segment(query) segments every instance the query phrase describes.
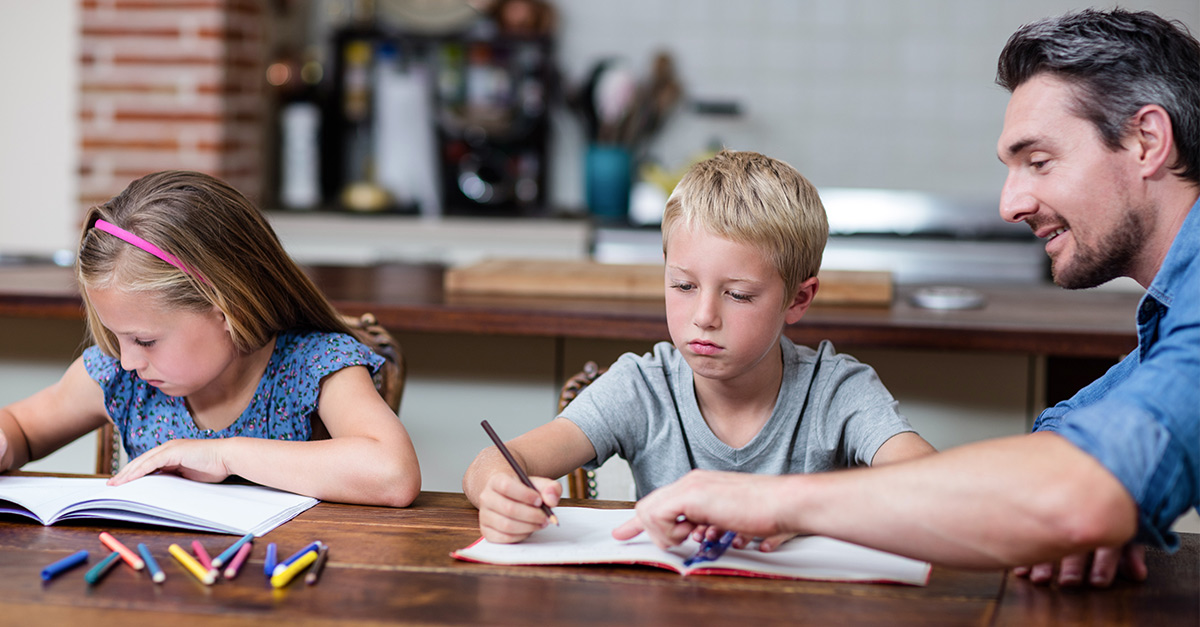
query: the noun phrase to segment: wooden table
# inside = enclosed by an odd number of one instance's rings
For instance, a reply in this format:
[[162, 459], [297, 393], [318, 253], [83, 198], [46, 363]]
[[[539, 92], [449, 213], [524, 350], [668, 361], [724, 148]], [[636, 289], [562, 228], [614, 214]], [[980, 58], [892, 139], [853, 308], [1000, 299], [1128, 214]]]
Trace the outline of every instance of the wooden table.
[[[987, 298], [986, 308], [961, 311], [930, 311], [911, 306], [909, 299], [917, 286], [899, 286], [892, 307], [813, 307], [798, 324], [790, 326], [785, 333], [798, 343], [814, 346], [826, 338], [843, 350], [856, 347], [978, 351], [1089, 358], [1121, 357], [1136, 346], [1134, 319], [1138, 294], [1098, 290], [1070, 291], [1050, 285], [975, 285]], [[341, 312], [354, 315], [370, 312], [392, 331], [657, 341], [669, 339], [663, 303], [655, 300], [466, 296], [446, 293], [442, 286], [444, 267], [433, 265], [388, 264], [368, 267], [311, 267], [308, 271]], [[47, 266], [0, 266], [0, 316], [80, 319], [81, 305], [70, 269]]]
[[[937, 625], [1146, 624], [1158, 627], [1199, 624], [1200, 536], [1186, 535], [1183, 551], [1173, 556], [1149, 552], [1150, 580], [1142, 584], [1120, 581], [1111, 590], [1064, 590], [1035, 586], [999, 571], [964, 571], [935, 567], [928, 587], [795, 581], [716, 576], [683, 577], [667, 571], [637, 566], [507, 567], [459, 562], [447, 554], [477, 539], [476, 512], [461, 494], [425, 493], [408, 509], [393, 509], [321, 503], [257, 541], [250, 560], [238, 577], [207, 588], [185, 573], [166, 552], [167, 545], [200, 538], [212, 553], [235, 538], [115, 523], [73, 522], [45, 528], [16, 517], [0, 516], [0, 624], [96, 626], [414, 624], [443, 625], [701, 625], [836, 624]], [[147, 543], [168, 575], [160, 586], [121, 563], [96, 586], [88, 588], [79, 568], [43, 585], [38, 574], [43, 566], [80, 549], [103, 551], [96, 534], [107, 529], [128, 544]], [[276, 542], [285, 556], [314, 539], [322, 539], [331, 546], [328, 564], [317, 586], [306, 586], [300, 579], [280, 591], [272, 589], [261, 572], [266, 542]], [[603, 507], [628, 506], [620, 503], [567, 501]]]

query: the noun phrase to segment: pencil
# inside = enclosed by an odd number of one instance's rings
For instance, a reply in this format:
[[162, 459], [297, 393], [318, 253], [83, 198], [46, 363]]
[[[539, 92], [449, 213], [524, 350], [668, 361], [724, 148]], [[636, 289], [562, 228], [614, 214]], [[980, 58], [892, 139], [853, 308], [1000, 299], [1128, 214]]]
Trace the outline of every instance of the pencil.
[[154, 583], [162, 583], [165, 579], [165, 574], [161, 569], [147, 547], [144, 543], [138, 543], [137, 548], [138, 552], [144, 561]]
[[306, 568], [316, 560], [319, 552], [316, 548], [309, 550], [301, 557], [271, 577], [270, 582], [273, 587], [278, 588], [284, 587], [300, 572]]
[[100, 541], [113, 551], [119, 554], [130, 566], [136, 570], [142, 570], [144, 567], [144, 561], [132, 551], [113, 536], [107, 532], [100, 532], [99, 537]]
[[88, 571], [84, 577], [86, 582], [90, 585], [94, 585], [100, 581], [115, 564], [118, 559], [122, 557], [119, 552], [113, 551], [99, 563]]
[[326, 562], [329, 550], [328, 545], [323, 545], [320, 549], [316, 560], [307, 574], [305, 580], [306, 585], [312, 585], [317, 583]]
[[253, 547], [252, 543], [247, 543], [242, 545], [227, 566], [224, 572], [224, 576], [228, 579], [232, 579], [236, 577], [240, 568], [251, 552]]
[[254, 537], [254, 533], [248, 533], [232, 544], [212, 560], [212, 567], [219, 568], [229, 562], [244, 544], [252, 541]]
[[278, 575], [291, 565], [300, 559], [309, 552], [319, 550], [323, 543], [320, 540], [312, 542], [286, 559], [278, 563], [272, 571], [272, 575]]
[[[521, 481], [531, 489], [537, 490], [528, 476], [516, 461], [508, 449], [490, 425], [486, 419], [480, 423], [515, 472]], [[551, 522], [558, 526], [559, 522], [556, 516], [548, 505], [543, 502], [541, 508]]]
[[214, 566], [211, 559], [203, 545], [197, 540], [193, 540], [191, 545], [197, 561], [210, 573], [215, 580], [219, 572]]
[[49, 581], [68, 570], [86, 562], [90, 553], [86, 550], [81, 550], [71, 555], [56, 561], [46, 566], [41, 572], [41, 578], [45, 581]]
[[169, 553], [187, 570], [191, 573], [199, 580], [206, 585], [212, 585], [215, 580], [211, 572], [207, 570], [189, 553], [177, 544], [173, 543], [168, 548]]
[[272, 577], [274, 569], [277, 564], [277, 545], [274, 543], [269, 543], [266, 550], [266, 554], [264, 564], [264, 574], [268, 577]]

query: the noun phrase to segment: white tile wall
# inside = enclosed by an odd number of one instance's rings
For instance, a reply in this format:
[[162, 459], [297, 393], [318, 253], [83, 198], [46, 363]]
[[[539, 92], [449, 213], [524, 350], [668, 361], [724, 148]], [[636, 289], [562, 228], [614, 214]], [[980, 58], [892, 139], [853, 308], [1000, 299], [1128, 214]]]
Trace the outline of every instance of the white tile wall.
[[[643, 73], [657, 49], [671, 51], [689, 96], [735, 99], [743, 105], [744, 117], [732, 121], [682, 112], [672, 118], [653, 150], [667, 165], [678, 166], [716, 137], [732, 148], [756, 150], [790, 162], [820, 187], [894, 188], [989, 197], [997, 194], [1004, 175], [994, 153], [1008, 94], [993, 83], [997, 55], [1010, 34], [1024, 22], [1092, 5], [1081, 0], [622, 0], [558, 0], [560, 66], [569, 85], [582, 81], [597, 58], [622, 57]], [[584, 139], [578, 119], [564, 114], [557, 119], [552, 196], [562, 206], [582, 205], [581, 152]], [[1194, 32], [1200, 32], [1200, 4], [1194, 0], [1128, 0], [1120, 3], [1125, 9], [1147, 9], [1184, 22]]]

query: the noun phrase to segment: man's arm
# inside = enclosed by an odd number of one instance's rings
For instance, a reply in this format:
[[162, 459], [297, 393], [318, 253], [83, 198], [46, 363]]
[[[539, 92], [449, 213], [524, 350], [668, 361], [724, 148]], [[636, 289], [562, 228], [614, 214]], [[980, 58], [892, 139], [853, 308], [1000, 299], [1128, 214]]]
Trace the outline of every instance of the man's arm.
[[763, 537], [787, 532], [825, 535], [911, 557], [957, 567], [989, 568], [1042, 562], [1101, 546], [1123, 544], [1132, 538], [1137, 528], [1137, 507], [1125, 488], [1098, 462], [1056, 434], [1032, 434], [971, 444], [914, 460], [870, 469], [775, 477], [697, 471], [647, 496], [637, 505], [638, 516], [613, 532], [617, 538], [631, 537], [644, 528], [659, 546], [677, 545], [699, 523]]

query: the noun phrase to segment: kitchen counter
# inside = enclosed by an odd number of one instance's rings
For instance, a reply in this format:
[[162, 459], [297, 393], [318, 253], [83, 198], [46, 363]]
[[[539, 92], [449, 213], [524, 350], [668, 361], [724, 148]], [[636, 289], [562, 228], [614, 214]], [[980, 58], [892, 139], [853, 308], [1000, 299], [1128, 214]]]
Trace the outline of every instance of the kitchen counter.
[[[1102, 290], [1068, 291], [1049, 284], [973, 285], [988, 298], [984, 308], [955, 311], [922, 310], [908, 301], [919, 285], [898, 285], [892, 307], [813, 307], [798, 324], [789, 327], [786, 334], [798, 343], [813, 345], [826, 338], [840, 347], [895, 348], [1016, 353], [1067, 357], [1116, 358], [1136, 347], [1134, 316], [1140, 294]], [[663, 302], [656, 300], [519, 297], [500, 297], [448, 294], [442, 287], [444, 269], [442, 265], [393, 263], [370, 266], [310, 266], [310, 273], [340, 311], [350, 314], [373, 313], [387, 328], [402, 332], [427, 332], [530, 337], [660, 340], [668, 338]], [[37, 266], [0, 266], [0, 317], [81, 319], [81, 304], [69, 267]]]

